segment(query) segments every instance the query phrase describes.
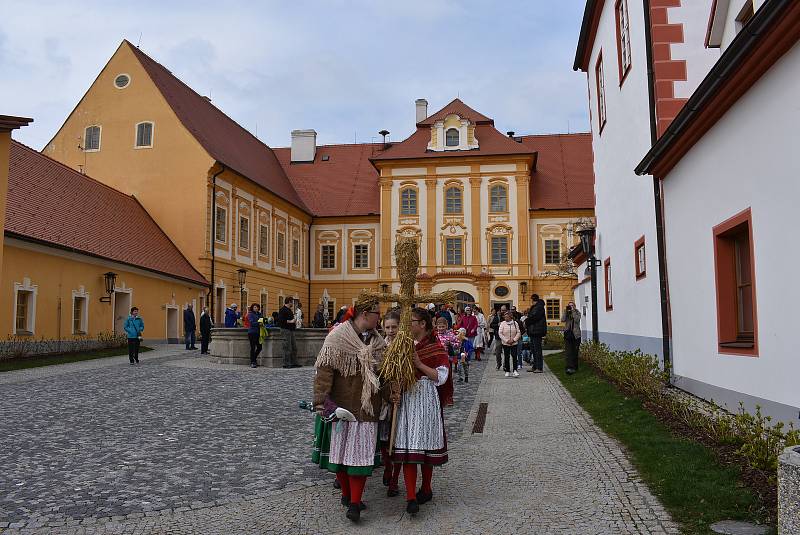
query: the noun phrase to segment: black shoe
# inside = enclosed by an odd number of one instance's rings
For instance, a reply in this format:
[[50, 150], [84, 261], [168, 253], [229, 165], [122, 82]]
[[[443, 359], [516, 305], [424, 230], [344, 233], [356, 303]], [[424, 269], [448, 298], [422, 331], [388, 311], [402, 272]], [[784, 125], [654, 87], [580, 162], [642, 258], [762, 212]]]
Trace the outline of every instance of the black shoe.
[[416, 495], [416, 500], [419, 505], [423, 505], [431, 500], [433, 496], [432, 492], [430, 493], [425, 493], [420, 490], [419, 490]]
[[294, 367], [291, 365], [283, 365], [282, 368], [287, 369]]
[[135, 359], [135, 363], [138, 364], [139, 364], [139, 359]]
[[501, 368], [502, 367], [498, 365], [496, 368], [497, 371], [498, 369], [498, 372]]
[[189, 349], [193, 350], [197, 350], [198, 348], [193, 346]]
[[[334, 488], [339, 489], [341, 489], [341, 485], [338, 479], [335, 479], [333, 483]], [[349, 499], [348, 502], [349, 504]]]
[[135, 365], [135, 362], [130, 362], [130, 365], [133, 366]]
[[399, 490], [398, 488], [394, 488], [390, 486], [387, 490], [387, 496], [390, 497], [394, 497], [399, 495]]
[[469, 382], [469, 378], [467, 377], [465, 377], [464, 382], [467, 383]]
[[347, 512], [345, 516], [353, 522], [358, 522], [360, 518], [360, 513], [361, 509], [358, 504], [353, 504], [351, 503], [348, 507]]
[[407, 503], [406, 512], [412, 515], [414, 515], [419, 512], [419, 505], [416, 499], [412, 499], [414, 500], [408, 500]]
[[382, 480], [383, 485], [387, 487], [390, 485], [391, 479], [391, 475], [388, 475], [384, 474]]
[[250, 366], [252, 368], [257, 368], [258, 365], [255, 363], [251, 363]]
[[341, 497], [341, 504], [346, 507], [350, 505], [350, 501], [349, 497], [348, 497], [343, 494]]
[[298, 364], [293, 364], [289, 367], [294, 368], [299, 368], [303, 366], [304, 365]]

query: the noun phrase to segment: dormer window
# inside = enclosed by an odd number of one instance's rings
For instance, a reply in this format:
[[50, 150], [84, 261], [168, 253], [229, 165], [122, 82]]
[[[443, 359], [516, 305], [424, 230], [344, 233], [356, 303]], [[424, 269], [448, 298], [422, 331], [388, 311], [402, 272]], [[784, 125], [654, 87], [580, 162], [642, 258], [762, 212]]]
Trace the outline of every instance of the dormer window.
[[451, 147], [455, 147], [459, 146], [459, 131], [455, 128], [451, 128], [446, 131], [446, 146]]

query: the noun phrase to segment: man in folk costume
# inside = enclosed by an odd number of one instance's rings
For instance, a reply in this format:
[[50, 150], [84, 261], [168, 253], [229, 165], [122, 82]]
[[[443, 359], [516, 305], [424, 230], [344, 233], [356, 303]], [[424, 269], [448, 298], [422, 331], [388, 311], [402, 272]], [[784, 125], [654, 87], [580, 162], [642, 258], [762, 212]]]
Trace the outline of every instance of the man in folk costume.
[[341, 503], [348, 507], [346, 517], [357, 522], [364, 507], [362, 496], [366, 480], [376, 465], [380, 465], [380, 458], [376, 454], [378, 422], [384, 398], [377, 372], [386, 344], [376, 330], [380, 315], [376, 299], [360, 299], [345, 316], [341, 324], [332, 329], [326, 338], [315, 364], [316, 372], [314, 383], [314, 406], [318, 414], [315, 427], [313, 462], [335, 473], [342, 490]]
[[[416, 514], [420, 506], [433, 498], [432, 485], [433, 467], [442, 465], [448, 461], [447, 445], [442, 407], [453, 404], [453, 385], [447, 352], [434, 334], [431, 316], [425, 309], [416, 308], [411, 311], [411, 333], [415, 341], [413, 363], [417, 380], [416, 384], [403, 392], [396, 420], [396, 439], [392, 462], [403, 463], [403, 473], [407, 496], [407, 513]], [[419, 464], [422, 472], [422, 484], [420, 490], [416, 490], [417, 470]]]

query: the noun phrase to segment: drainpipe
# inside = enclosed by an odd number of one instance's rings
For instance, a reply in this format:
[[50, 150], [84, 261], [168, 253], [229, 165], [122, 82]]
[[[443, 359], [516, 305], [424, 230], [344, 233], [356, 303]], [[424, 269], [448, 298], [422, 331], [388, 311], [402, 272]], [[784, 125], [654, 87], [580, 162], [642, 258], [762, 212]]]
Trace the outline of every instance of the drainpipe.
[[[671, 379], [673, 372], [671, 364], [671, 343], [669, 300], [666, 261], [663, 203], [663, 192], [661, 183], [658, 177], [653, 176], [654, 203], [656, 224], [657, 250], [662, 328], [662, 349], [665, 369], [669, 370]], [[651, 146], [655, 145], [658, 139], [655, 87], [655, 81], [650, 10], [650, 0], [643, 0], [648, 84], [650, 115]]]
[[[310, 222], [307, 238], [307, 248], [306, 261], [307, 265], [308, 285], [308, 291], [307, 310], [307, 314], [311, 314], [312, 307], [311, 300], [312, 291], [311, 284], [311, 265], [310, 261], [311, 241], [311, 224]], [[313, 321], [313, 316], [309, 316], [309, 324], [312, 319]], [[316, 311], [316, 306], [314, 306], [312, 310]]]
[[[209, 294], [207, 300], [210, 305], [210, 313], [214, 318], [215, 310], [215, 290], [214, 286], [215, 274], [215, 243], [216, 221], [216, 201], [217, 185], [216, 180], [219, 175], [223, 173], [226, 169], [225, 164], [221, 164], [221, 169], [212, 176], [212, 191], [211, 214], [211, 279], [209, 287]], [[219, 318], [215, 318], [214, 324], [219, 320]]]

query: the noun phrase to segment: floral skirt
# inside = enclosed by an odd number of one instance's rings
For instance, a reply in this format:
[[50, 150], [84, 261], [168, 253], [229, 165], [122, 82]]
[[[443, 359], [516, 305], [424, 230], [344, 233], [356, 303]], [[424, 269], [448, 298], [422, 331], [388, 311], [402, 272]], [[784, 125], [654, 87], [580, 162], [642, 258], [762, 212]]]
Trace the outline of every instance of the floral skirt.
[[344, 471], [349, 475], [371, 475], [374, 468], [382, 465], [380, 454], [377, 448], [378, 422], [347, 422], [343, 421], [327, 422], [317, 415], [315, 419], [315, 431], [312, 461], [321, 468], [334, 472]]

